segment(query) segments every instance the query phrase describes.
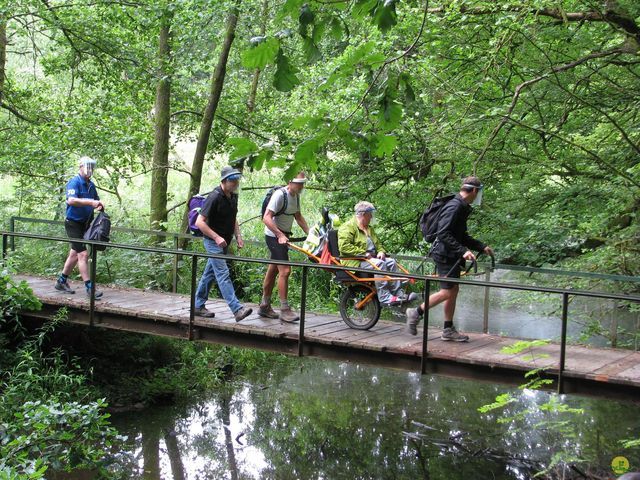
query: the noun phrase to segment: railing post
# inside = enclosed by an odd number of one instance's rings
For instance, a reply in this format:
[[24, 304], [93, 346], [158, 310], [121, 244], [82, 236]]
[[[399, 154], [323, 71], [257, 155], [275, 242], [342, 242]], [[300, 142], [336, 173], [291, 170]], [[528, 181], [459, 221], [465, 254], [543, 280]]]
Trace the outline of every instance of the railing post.
[[197, 273], [197, 255], [193, 254], [191, 255], [192, 261], [191, 279], [190, 300], [190, 312], [189, 316], [188, 337], [189, 340], [193, 340], [193, 327], [195, 315], [195, 299], [197, 284], [196, 285]]
[[304, 334], [305, 326], [306, 302], [307, 284], [308, 267], [304, 265], [302, 273], [301, 296], [300, 313], [300, 317], [298, 351], [298, 356], [303, 357]]
[[[15, 233], [15, 217], [11, 216], [9, 220], [9, 229], [11, 233]], [[11, 235], [10, 242], [10, 247], [12, 252], [15, 251], [15, 237]]]
[[[177, 275], [178, 267], [179, 257], [176, 252], [173, 259], [172, 282], [172, 293], [177, 293], [178, 273]], [[176, 234], [173, 238], [173, 246], [174, 250], [178, 250], [178, 238]]]
[[569, 294], [566, 292], [562, 292], [562, 319], [561, 340], [560, 361], [559, 365], [558, 382], [558, 394], [564, 393], [564, 378], [563, 378], [565, 366], [566, 345], [567, 329], [568, 307], [568, 298]]
[[425, 282], [424, 295], [424, 301], [425, 307], [424, 311], [423, 334], [422, 345], [421, 368], [421, 374], [425, 374], [427, 365], [426, 364], [428, 355], [427, 348], [428, 336], [429, 314], [429, 302], [430, 284], [430, 280], [426, 278]]
[[[483, 333], [486, 334], [488, 333], [489, 314], [490, 292], [490, 287], [486, 285], [484, 291], [483, 314]], [[491, 271], [488, 266], [485, 272], [485, 281], [490, 283], [491, 275]]]
[[8, 237], [7, 234], [2, 234], [2, 263], [4, 264], [6, 260], [7, 254], [7, 241]]
[[613, 305], [610, 328], [610, 340], [612, 349], [617, 347], [618, 333], [618, 317], [617, 312], [618, 302], [614, 300], [612, 301]]
[[95, 310], [95, 301], [96, 279], [97, 250], [94, 245], [89, 246], [91, 250], [90, 267], [90, 280], [91, 284], [90, 291], [90, 313], [89, 322], [90, 326], [94, 326]]

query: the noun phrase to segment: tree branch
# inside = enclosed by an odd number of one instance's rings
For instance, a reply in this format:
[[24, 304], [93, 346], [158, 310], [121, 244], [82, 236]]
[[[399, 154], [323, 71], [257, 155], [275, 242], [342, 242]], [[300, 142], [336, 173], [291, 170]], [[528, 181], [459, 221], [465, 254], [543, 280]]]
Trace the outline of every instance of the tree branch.
[[560, 65], [553, 68], [549, 72], [519, 84], [516, 88], [510, 105], [505, 114], [501, 115], [502, 119], [494, 129], [486, 143], [483, 149], [474, 163], [476, 164], [482, 161], [488, 150], [500, 131], [509, 120], [518, 102], [520, 95], [524, 89], [530, 86], [548, 78], [553, 75], [572, 69], [590, 60], [628, 52], [627, 51], [623, 46], [600, 52], [594, 52], [586, 56], [571, 62]]
[[[272, 141], [272, 139], [264, 135], [257, 132], [251, 130], [228, 119], [217, 113], [216, 112], [215, 117], [220, 119], [233, 126], [240, 130], [253, 135], [262, 139], [266, 141]], [[183, 114], [189, 114], [197, 116], [202, 118], [203, 113], [191, 110], [181, 110], [172, 113], [171, 117], [177, 116]]]
[[0, 108], [2, 108], [9, 111], [14, 115], [20, 119], [29, 123], [33, 124], [37, 123], [35, 119], [31, 119], [21, 113], [14, 107], [5, 103], [0, 101]]

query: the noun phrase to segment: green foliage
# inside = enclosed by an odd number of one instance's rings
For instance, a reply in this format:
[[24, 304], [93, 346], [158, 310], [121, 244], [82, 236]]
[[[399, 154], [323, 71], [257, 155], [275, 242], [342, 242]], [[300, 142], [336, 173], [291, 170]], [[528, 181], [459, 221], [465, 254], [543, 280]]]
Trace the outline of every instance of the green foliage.
[[21, 328], [19, 320], [19, 313], [23, 310], [29, 310], [33, 311], [38, 310], [42, 307], [41, 303], [30, 288], [26, 281], [18, 281], [14, 279], [8, 271], [5, 269], [0, 272], [0, 328], [7, 327], [16, 334]]
[[496, 397], [496, 401], [490, 404], [485, 405], [478, 408], [479, 413], [487, 413], [494, 410], [503, 408], [507, 405], [513, 403], [517, 401], [511, 394], [505, 393], [506, 394], [501, 394]]
[[78, 468], [94, 468], [100, 465], [103, 460], [106, 450], [110, 449], [118, 439], [116, 433], [108, 424], [109, 415], [102, 412], [106, 406], [103, 400], [84, 405], [76, 402], [29, 401], [15, 407], [12, 419], [4, 418], [0, 428], [0, 472], [9, 469], [28, 478], [40, 478], [47, 468], [69, 471]]
[[628, 439], [630, 440], [625, 440], [621, 441], [622, 446], [627, 449], [636, 448], [640, 447], [640, 439]]
[[47, 324], [34, 336], [22, 342], [2, 378], [0, 389], [2, 396], [0, 407], [0, 472], [10, 478], [41, 478], [48, 469], [70, 471], [76, 468], [100, 468], [107, 453], [118, 439], [115, 432], [108, 424], [109, 415], [103, 412], [106, 407], [104, 400], [89, 401], [96, 393], [89, 385], [77, 358], [68, 359], [59, 348], [45, 354], [44, 345], [52, 334], [65, 320], [66, 312], [63, 308], [55, 319]]

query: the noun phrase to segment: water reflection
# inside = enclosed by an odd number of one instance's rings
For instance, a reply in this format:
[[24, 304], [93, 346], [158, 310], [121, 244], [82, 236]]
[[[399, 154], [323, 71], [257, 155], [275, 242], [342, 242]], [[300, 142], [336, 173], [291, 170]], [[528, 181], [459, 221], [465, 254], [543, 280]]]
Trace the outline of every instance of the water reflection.
[[[292, 367], [277, 370], [228, 387], [206, 400], [185, 408], [159, 408], [143, 413], [114, 416], [114, 425], [130, 439], [119, 460], [122, 477], [157, 479], [351, 479], [356, 478], [397, 479], [401, 478], [448, 479], [490, 478], [503, 479], [524, 479], [548, 465], [554, 453], [563, 450], [591, 461], [581, 467], [604, 472], [613, 457], [624, 453], [636, 466], [640, 460], [636, 452], [623, 451], [618, 443], [621, 439], [638, 437], [640, 430], [640, 406], [596, 399], [572, 398], [569, 403], [586, 411], [583, 415], [551, 414], [536, 408], [549, 399], [548, 394], [537, 392], [513, 392], [518, 400], [506, 406], [506, 412], [515, 417], [511, 422], [497, 423], [495, 414], [480, 415], [476, 408], [492, 402], [506, 387], [461, 380], [373, 368], [358, 365], [307, 359]], [[551, 422], [571, 422], [570, 426], [559, 424], [550, 429]]]

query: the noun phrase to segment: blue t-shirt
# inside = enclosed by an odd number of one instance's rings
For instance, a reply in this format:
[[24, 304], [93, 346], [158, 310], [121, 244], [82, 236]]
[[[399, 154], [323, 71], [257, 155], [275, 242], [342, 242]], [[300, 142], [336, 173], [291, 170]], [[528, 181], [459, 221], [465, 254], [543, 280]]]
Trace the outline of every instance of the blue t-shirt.
[[[85, 198], [99, 200], [96, 188], [94, 184], [91, 180], [87, 181], [78, 174], [67, 183], [66, 190], [66, 198]], [[90, 206], [72, 206], [67, 203], [66, 216], [67, 219], [81, 222], [86, 222], [92, 217], [94, 208]]]

